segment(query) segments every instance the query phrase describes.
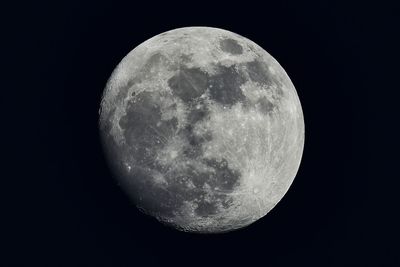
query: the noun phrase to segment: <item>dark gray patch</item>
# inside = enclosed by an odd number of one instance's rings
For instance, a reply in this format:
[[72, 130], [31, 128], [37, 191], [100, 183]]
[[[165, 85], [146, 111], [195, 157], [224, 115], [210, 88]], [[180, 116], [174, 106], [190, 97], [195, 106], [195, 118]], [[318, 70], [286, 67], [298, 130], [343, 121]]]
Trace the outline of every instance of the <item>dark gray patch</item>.
[[276, 82], [276, 79], [273, 74], [269, 71], [268, 66], [258, 60], [257, 60], [250, 62], [246, 63], [247, 71], [249, 76], [252, 81], [269, 85]]
[[224, 159], [218, 161], [214, 159], [208, 159], [203, 162], [210, 167], [215, 171], [203, 172], [198, 173], [194, 171], [190, 174], [191, 179], [196, 188], [202, 188], [206, 183], [212, 188], [217, 188], [225, 194], [219, 194], [215, 195], [214, 202], [208, 202], [204, 201], [205, 192], [201, 193], [196, 202], [198, 206], [195, 211], [198, 216], [207, 217], [216, 214], [218, 210], [216, 203], [219, 201], [225, 209], [232, 205], [232, 199], [225, 193], [233, 192], [234, 188], [238, 184], [241, 174], [237, 171], [233, 170], [228, 166], [228, 162]]
[[180, 56], [180, 60], [181, 64], [184, 64], [189, 63], [193, 61], [193, 53], [189, 53], [191, 54], [181, 54]]
[[238, 43], [236, 40], [229, 38], [228, 39], [224, 39], [220, 41], [220, 44], [221, 50], [235, 55], [242, 54], [243, 50], [243, 49]]
[[[184, 129], [177, 133], [177, 122], [175, 118], [169, 121], [162, 121], [160, 107], [153, 99], [154, 92], [142, 92], [134, 96], [134, 101], [128, 102], [127, 114], [120, 119], [119, 123], [124, 132], [128, 150], [124, 151], [127, 161], [133, 161], [132, 169], [125, 177], [130, 186], [127, 187], [139, 208], [143, 211], [159, 218], [172, 218], [181, 211], [185, 201], [191, 201], [199, 204], [195, 212], [199, 216], [206, 217], [217, 213], [216, 203], [220, 202], [225, 209], [230, 206], [231, 202], [226, 194], [216, 194], [212, 204], [204, 200], [207, 194], [203, 188], [206, 183], [212, 188], [217, 187], [225, 192], [231, 192], [239, 181], [240, 173], [228, 167], [228, 163], [225, 159], [218, 161], [213, 159], [202, 161], [214, 170], [202, 172], [189, 164], [182, 170], [173, 165], [169, 166], [160, 166], [156, 160], [157, 152], [162, 149], [168, 138], [176, 134], [188, 141], [186, 156], [190, 158], [202, 159], [202, 144], [212, 139], [210, 134], [199, 136], [195, 135], [193, 130], [195, 123], [207, 118], [209, 112], [206, 106], [197, 101], [192, 103], [188, 118], [188, 123]], [[154, 170], [159, 171], [169, 183], [161, 185], [154, 182], [153, 174]], [[188, 188], [189, 179], [195, 188]], [[125, 168], [122, 163], [120, 169]], [[200, 108], [194, 109], [198, 104]]]
[[[215, 160], [210, 160], [206, 163], [216, 171], [200, 172], [188, 164], [185, 170], [174, 170], [166, 174], [166, 180], [170, 182], [165, 187], [161, 187], [154, 183], [152, 179], [150, 170], [136, 167], [133, 175], [128, 181], [133, 185], [130, 187], [135, 198], [136, 203], [147, 213], [164, 217], [173, 217], [174, 213], [179, 212], [185, 201], [190, 201], [195, 202], [198, 206], [195, 211], [198, 216], [206, 217], [217, 213], [218, 209], [216, 203], [220, 202], [225, 209], [232, 205], [232, 199], [228, 196], [225, 193], [232, 192], [240, 176], [238, 172], [231, 170], [225, 159], [219, 162]], [[206, 183], [212, 188], [217, 187], [224, 192], [224, 194], [218, 194], [214, 195], [212, 202], [205, 201], [207, 193], [203, 188]], [[188, 188], [186, 184], [190, 181], [196, 188]]]
[[198, 158], [202, 154], [202, 150], [201, 146], [196, 146], [190, 145], [186, 147], [185, 147], [183, 151], [183, 153], [186, 157], [194, 159]]
[[221, 203], [224, 208], [229, 208], [231, 205], [232, 207], [233, 201], [232, 197], [227, 197], [225, 196], [222, 200], [222, 202]]
[[213, 175], [213, 179], [209, 182], [212, 187], [217, 187], [225, 191], [231, 191], [233, 190], [235, 185], [238, 183], [241, 176], [240, 172], [236, 171], [236, 170], [229, 168], [227, 160], [225, 159], [218, 161], [214, 159], [209, 159], [205, 160], [205, 162], [208, 166], [212, 167], [215, 171], [215, 175]]
[[152, 161], [156, 149], [161, 147], [166, 143], [168, 138], [173, 135], [177, 127], [177, 119], [175, 118], [165, 121], [161, 120], [161, 113], [160, 108], [157, 103], [154, 103], [149, 92], [142, 92], [136, 96], [135, 101], [131, 100], [128, 104], [126, 111], [126, 115], [122, 116], [119, 122], [120, 127], [124, 130], [124, 135], [126, 142], [132, 151], [131, 152], [134, 158], [140, 163]]
[[210, 215], [214, 215], [216, 214], [218, 210], [216, 205], [213, 203], [201, 201], [201, 202], [196, 203], [198, 204], [198, 206], [195, 210], [195, 212], [198, 216], [205, 217], [209, 217]]
[[[266, 90], [273, 90], [272, 95], [273, 99], [279, 101], [283, 97], [284, 93], [282, 89], [282, 83], [277, 75], [271, 73], [269, 69], [267, 64], [262, 62], [258, 60], [254, 60], [254, 61], [246, 63], [245, 68], [241, 70], [248, 73], [249, 79], [253, 81], [267, 86]], [[267, 111], [271, 109], [271, 103], [261, 103], [263, 111]], [[271, 86], [274, 85], [274, 87]]]
[[194, 105], [194, 107], [192, 107], [187, 117], [188, 124], [194, 125], [196, 123], [206, 118], [209, 114], [209, 110], [205, 104], [203, 103], [199, 103], [197, 108], [197, 105]]
[[278, 86], [275, 91], [276, 94], [272, 96], [276, 99], [281, 99], [279, 98], [283, 97], [284, 93], [281, 86]]
[[187, 116], [187, 123], [185, 127], [178, 133], [182, 138], [187, 140], [188, 144], [183, 151], [184, 155], [190, 158], [196, 158], [200, 156], [202, 152], [202, 148], [201, 147], [204, 142], [211, 141], [212, 138], [210, 133], [206, 133], [203, 135], [196, 135], [193, 131], [195, 124], [202, 120], [207, 118], [209, 115], [209, 111], [207, 107], [202, 101], [194, 103], [190, 107], [190, 111]]
[[193, 127], [190, 125], [186, 126], [187, 132], [186, 138], [188, 139], [190, 146], [195, 147], [199, 147], [206, 141], [207, 137], [208, 136], [200, 136], [193, 133]]
[[235, 104], [240, 101], [243, 101], [245, 98], [240, 87], [245, 81], [244, 77], [237, 72], [234, 66], [228, 67], [223, 66], [219, 66], [218, 69], [219, 69], [218, 73], [210, 77], [209, 82], [209, 87], [210, 97], [217, 102], [227, 106], [231, 106]]
[[201, 190], [205, 184], [210, 182], [212, 178], [212, 173], [208, 172], [200, 172], [196, 169], [194, 167], [190, 167], [190, 165], [186, 172], [190, 178], [195, 187]]
[[263, 112], [265, 114], [267, 114], [271, 112], [275, 107], [274, 104], [269, 101], [266, 97], [263, 97], [259, 99], [258, 102], [257, 101], [260, 111]]
[[190, 178], [193, 183], [196, 187], [202, 189], [206, 182], [211, 188], [216, 187], [225, 192], [232, 192], [235, 187], [239, 182], [241, 175], [238, 171], [231, 169], [225, 159], [218, 161], [214, 159], [207, 159], [202, 162], [214, 170], [212, 171], [200, 172], [193, 167], [189, 165], [185, 171], [184, 175]]
[[202, 71], [198, 68], [188, 68], [181, 66], [178, 72], [172, 77], [168, 80], [168, 84], [175, 94], [179, 97], [186, 102], [190, 102], [196, 99], [202, 95], [205, 91], [207, 87], [207, 74]]
[[198, 158], [202, 153], [202, 144], [204, 143], [212, 140], [212, 137], [210, 133], [206, 133], [203, 135], [198, 135], [194, 134], [193, 129], [193, 125], [189, 124], [182, 130], [181, 130], [179, 134], [185, 139], [188, 141], [188, 144], [183, 151], [184, 155], [189, 158]]
[[156, 53], [149, 57], [149, 58], [145, 64], [143, 68], [143, 71], [145, 72], [152, 71], [150, 70], [156, 66], [159, 66], [162, 62], [162, 61], [166, 60], [165, 56], [159, 53]]
[[[153, 192], [151, 198], [154, 198], [155, 202], [159, 205], [155, 207], [150, 207], [154, 210], [158, 210], [162, 214], [169, 216], [169, 210], [177, 212], [183, 205], [184, 201], [199, 201], [203, 200], [206, 194], [204, 190], [200, 190], [202, 185], [205, 179], [198, 178], [198, 174], [192, 167], [191, 169], [189, 165], [185, 172], [170, 171], [172, 172], [166, 174], [166, 178], [169, 182], [165, 189], [160, 190], [153, 182], [149, 187]], [[195, 190], [187, 188], [187, 184], [189, 180], [196, 186]], [[143, 192], [148, 192], [144, 187]], [[166, 193], [161, 192], [165, 191]]]

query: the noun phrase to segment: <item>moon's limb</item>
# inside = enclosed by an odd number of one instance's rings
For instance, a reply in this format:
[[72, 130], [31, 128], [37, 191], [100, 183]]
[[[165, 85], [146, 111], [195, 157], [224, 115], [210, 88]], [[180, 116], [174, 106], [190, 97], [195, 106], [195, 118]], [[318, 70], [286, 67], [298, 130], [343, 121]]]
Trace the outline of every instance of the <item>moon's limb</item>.
[[161, 221], [183, 230], [198, 232], [223, 232], [243, 227], [264, 216], [274, 207], [285, 194], [293, 180], [299, 167], [304, 143], [304, 122], [300, 103], [295, 89], [288, 76], [275, 59], [253, 42], [239, 35], [221, 29], [201, 27], [191, 27], [173, 30], [153, 37], [132, 50], [122, 61], [113, 73], [105, 89], [100, 112], [100, 128], [105, 149], [116, 174], [138, 206]]

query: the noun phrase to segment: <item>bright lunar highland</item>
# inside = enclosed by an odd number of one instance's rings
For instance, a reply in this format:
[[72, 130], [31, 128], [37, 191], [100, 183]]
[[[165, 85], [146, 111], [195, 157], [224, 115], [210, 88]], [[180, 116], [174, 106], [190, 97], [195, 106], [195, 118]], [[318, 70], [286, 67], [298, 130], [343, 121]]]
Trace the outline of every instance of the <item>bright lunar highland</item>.
[[225, 232], [245, 227], [266, 215], [283, 197], [292, 183], [300, 165], [304, 143], [304, 121], [301, 105], [294, 86], [284, 70], [275, 59], [259, 46], [245, 37], [222, 29], [203, 27], [188, 27], [172, 30], [155, 36], [136, 47], [121, 61], [112, 74], [105, 88], [100, 109], [99, 127], [104, 150], [113, 173], [138, 208], [162, 222], [179, 230], [202, 233], [214, 233]]

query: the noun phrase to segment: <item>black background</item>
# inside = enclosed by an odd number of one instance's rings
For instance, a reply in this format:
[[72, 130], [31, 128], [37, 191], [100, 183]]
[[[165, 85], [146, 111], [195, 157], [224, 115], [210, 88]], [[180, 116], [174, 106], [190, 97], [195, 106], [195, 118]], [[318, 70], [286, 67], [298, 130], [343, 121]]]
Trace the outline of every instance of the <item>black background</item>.
[[[392, 194], [382, 192], [385, 177], [394, 175], [372, 169], [375, 162], [368, 156], [378, 148], [373, 144], [370, 129], [377, 127], [385, 128], [386, 122], [376, 118], [378, 91], [385, 87], [386, 77], [391, 75], [390, 55], [386, 51], [396, 45], [387, 38], [399, 33], [394, 20], [398, 10], [391, 6], [365, 2], [341, 4], [334, 2], [277, 1], [260, 3], [242, 2], [187, 2], [182, 3], [130, 2], [122, 3], [98, 1], [70, 2], [16, 3], [8, 16], [3, 17], [8, 48], [3, 51], [7, 68], [11, 72], [6, 78], [1, 98], [2, 114], [3, 154], [6, 158], [4, 172], [6, 204], [2, 211], [3, 229], [0, 265], [51, 266], [309, 266], [400, 266], [398, 242], [395, 235], [396, 221], [386, 213], [397, 214], [398, 208]], [[129, 51], [152, 36], [171, 29], [185, 26], [211, 26], [229, 30], [253, 40], [278, 60], [292, 79], [301, 101], [305, 117], [306, 135], [304, 154], [299, 172], [287, 195], [267, 216], [244, 229], [226, 234], [200, 235], [179, 232], [164, 226], [136, 210], [111, 176], [101, 150], [97, 127], [100, 98], [106, 82], [114, 68]], [[383, 67], [385, 75], [377, 74]]]

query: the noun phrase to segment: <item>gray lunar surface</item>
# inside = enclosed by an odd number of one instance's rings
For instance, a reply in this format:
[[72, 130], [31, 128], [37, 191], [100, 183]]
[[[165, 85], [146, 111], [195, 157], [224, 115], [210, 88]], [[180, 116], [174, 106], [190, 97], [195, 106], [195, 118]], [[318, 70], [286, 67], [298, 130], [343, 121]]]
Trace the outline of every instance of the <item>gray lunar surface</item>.
[[304, 143], [304, 121], [300, 102], [295, 89], [287, 74], [275, 59], [255, 43], [237, 34], [221, 29], [205, 27], [188, 27], [173, 30], [160, 34], [139, 45], [124, 58], [113, 72], [105, 88], [100, 109], [99, 127], [105, 153], [115, 177], [140, 210], [179, 230], [203, 233], [225, 232], [245, 227], [266, 215], [284, 196], [294, 179], [300, 164]]

